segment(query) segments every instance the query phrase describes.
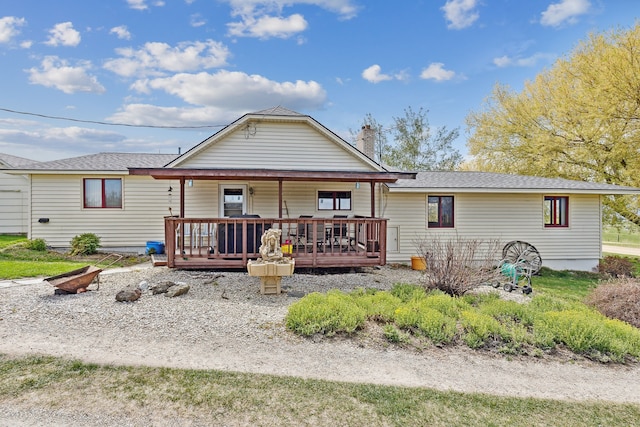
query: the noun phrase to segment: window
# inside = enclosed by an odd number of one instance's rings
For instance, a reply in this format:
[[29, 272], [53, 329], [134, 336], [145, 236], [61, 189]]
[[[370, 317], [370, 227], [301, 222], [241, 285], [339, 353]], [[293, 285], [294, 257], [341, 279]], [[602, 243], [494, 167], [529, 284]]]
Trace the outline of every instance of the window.
[[240, 187], [241, 188], [224, 188], [222, 196], [222, 213], [223, 217], [228, 217], [241, 215], [245, 213], [245, 205], [244, 188]]
[[544, 223], [545, 227], [568, 227], [568, 196], [544, 196]]
[[318, 191], [318, 210], [351, 210], [351, 191]]
[[118, 178], [119, 179], [84, 179], [84, 208], [122, 208], [122, 180]]
[[454, 226], [453, 219], [454, 209], [453, 196], [428, 196], [428, 228], [451, 228]]

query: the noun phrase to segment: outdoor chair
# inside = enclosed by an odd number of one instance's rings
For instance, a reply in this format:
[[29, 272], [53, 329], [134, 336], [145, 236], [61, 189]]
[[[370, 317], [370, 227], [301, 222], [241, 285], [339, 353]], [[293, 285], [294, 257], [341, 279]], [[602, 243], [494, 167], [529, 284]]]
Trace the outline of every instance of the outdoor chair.
[[[304, 223], [298, 223], [296, 227], [289, 229], [289, 235], [294, 241], [294, 246], [296, 247], [305, 245], [306, 241], [307, 231]], [[313, 217], [310, 215], [300, 215], [298, 219], [309, 219]]]

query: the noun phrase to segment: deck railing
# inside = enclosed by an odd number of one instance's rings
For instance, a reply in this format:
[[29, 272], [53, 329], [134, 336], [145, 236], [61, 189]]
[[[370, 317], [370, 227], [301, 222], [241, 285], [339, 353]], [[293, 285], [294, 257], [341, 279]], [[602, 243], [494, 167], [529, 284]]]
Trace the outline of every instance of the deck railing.
[[262, 234], [270, 228], [282, 230], [281, 242], [285, 250], [290, 249], [290, 254], [284, 254], [295, 258], [297, 267], [338, 267], [384, 265], [386, 261], [386, 219], [361, 217], [349, 218], [299, 218], [293, 219], [271, 218], [189, 218], [167, 217], [165, 221], [165, 237], [168, 267], [181, 268], [245, 268], [248, 260], [258, 258]]

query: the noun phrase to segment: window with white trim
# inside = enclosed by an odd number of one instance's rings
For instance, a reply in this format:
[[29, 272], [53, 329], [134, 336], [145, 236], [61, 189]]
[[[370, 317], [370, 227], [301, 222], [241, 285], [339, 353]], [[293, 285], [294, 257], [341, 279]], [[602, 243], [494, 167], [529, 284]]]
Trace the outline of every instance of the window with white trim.
[[544, 196], [544, 227], [568, 227], [568, 196]]

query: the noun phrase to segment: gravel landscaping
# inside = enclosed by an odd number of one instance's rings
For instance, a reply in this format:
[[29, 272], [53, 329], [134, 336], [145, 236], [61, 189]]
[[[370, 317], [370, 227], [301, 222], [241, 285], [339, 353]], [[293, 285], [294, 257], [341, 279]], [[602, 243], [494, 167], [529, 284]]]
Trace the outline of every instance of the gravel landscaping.
[[[360, 339], [297, 337], [284, 328], [284, 319], [289, 305], [308, 292], [323, 292], [336, 288], [348, 291], [361, 287], [388, 289], [396, 282], [417, 283], [421, 273], [405, 268], [386, 267], [331, 274], [296, 274], [282, 279], [283, 294], [277, 295], [260, 295], [260, 280], [243, 272], [182, 271], [157, 267], [101, 273], [99, 289], [94, 283], [86, 293], [71, 295], [54, 295], [53, 286], [43, 282], [0, 287], [0, 353], [11, 355], [46, 354], [105, 364], [157, 366], [249, 372], [343, 381], [421, 387], [512, 396], [575, 400], [599, 400], [640, 403], [640, 366], [603, 365], [583, 360], [555, 360], [496, 356], [461, 348], [431, 348], [418, 352], [367, 339], [367, 330]], [[188, 284], [190, 288], [187, 294], [172, 298], [145, 290], [136, 302], [116, 302], [115, 295], [126, 286], [140, 286], [144, 289], [166, 280]], [[12, 408], [0, 404], [0, 419], [11, 414]], [[514, 292], [506, 296], [513, 298], [530, 298]]]

